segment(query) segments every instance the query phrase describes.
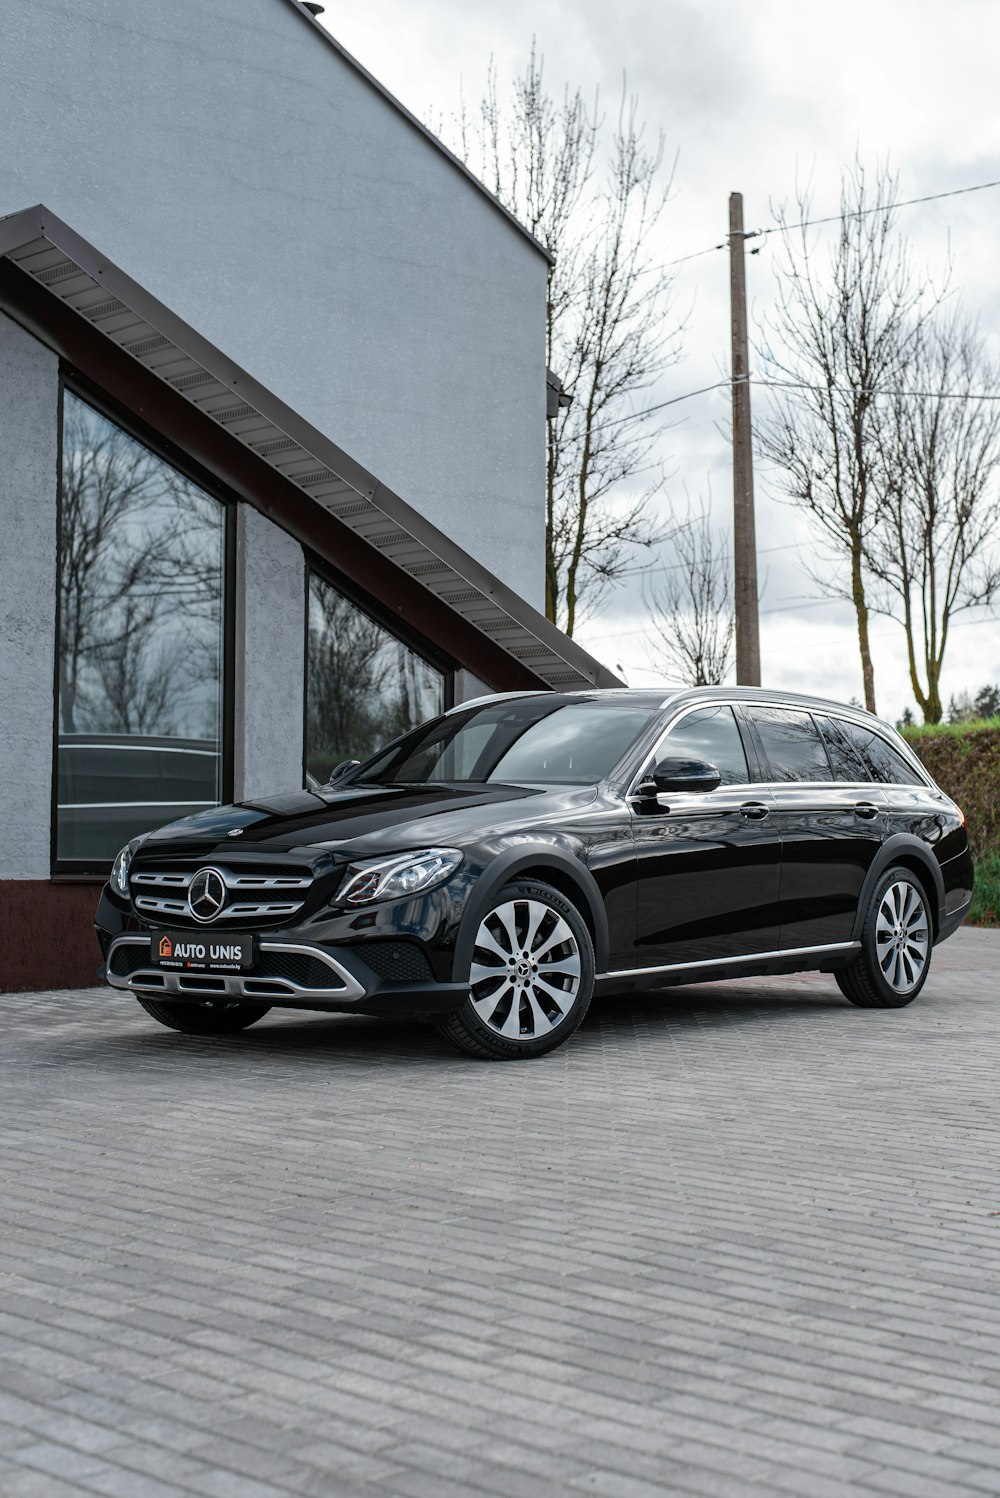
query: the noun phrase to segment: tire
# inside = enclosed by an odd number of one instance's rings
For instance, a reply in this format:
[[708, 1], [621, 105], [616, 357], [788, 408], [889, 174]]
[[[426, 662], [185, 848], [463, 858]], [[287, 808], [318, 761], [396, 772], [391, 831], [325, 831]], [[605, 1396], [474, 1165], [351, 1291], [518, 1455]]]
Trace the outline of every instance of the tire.
[[164, 1001], [136, 995], [139, 1005], [157, 1022], [170, 1029], [193, 1035], [221, 1035], [235, 1033], [248, 1027], [264, 1016], [271, 1006], [253, 1004], [236, 1000], [215, 1004]]
[[558, 1047], [574, 1033], [586, 1014], [594, 988], [595, 958], [589, 930], [576, 907], [559, 891], [540, 881], [516, 881], [501, 889], [479, 925], [470, 974], [470, 993], [460, 1009], [435, 1022], [439, 1032], [461, 1051], [481, 1059], [518, 1060], [540, 1056]]
[[855, 1006], [872, 1008], [896, 1008], [906, 1006], [916, 998], [927, 978], [930, 967], [933, 938], [930, 904], [924, 885], [912, 871], [901, 866], [892, 866], [881, 876], [869, 900], [861, 935], [862, 951], [850, 966], [836, 971], [835, 976], [842, 993]]

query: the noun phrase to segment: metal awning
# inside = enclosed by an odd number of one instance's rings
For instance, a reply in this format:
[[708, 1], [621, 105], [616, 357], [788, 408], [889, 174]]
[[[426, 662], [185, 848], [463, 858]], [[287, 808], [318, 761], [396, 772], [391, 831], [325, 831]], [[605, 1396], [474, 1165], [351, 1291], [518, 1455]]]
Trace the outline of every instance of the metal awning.
[[620, 680], [329, 439], [228, 358], [42, 205], [0, 218], [0, 254], [36, 284], [294, 486], [502, 650], [543, 685], [556, 689], [621, 686]]

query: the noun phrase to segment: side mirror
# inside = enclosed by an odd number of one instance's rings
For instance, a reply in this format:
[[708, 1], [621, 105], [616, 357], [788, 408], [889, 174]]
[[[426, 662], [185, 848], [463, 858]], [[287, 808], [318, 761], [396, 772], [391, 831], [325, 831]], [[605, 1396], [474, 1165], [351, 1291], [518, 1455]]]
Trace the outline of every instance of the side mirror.
[[334, 782], [349, 771], [359, 765], [361, 761], [357, 759], [350, 759], [338, 763], [334, 768], [327, 783], [330, 784]]
[[667, 758], [657, 763], [651, 777], [657, 792], [685, 792], [708, 793], [718, 788], [722, 779], [719, 769], [708, 762], [693, 759]]

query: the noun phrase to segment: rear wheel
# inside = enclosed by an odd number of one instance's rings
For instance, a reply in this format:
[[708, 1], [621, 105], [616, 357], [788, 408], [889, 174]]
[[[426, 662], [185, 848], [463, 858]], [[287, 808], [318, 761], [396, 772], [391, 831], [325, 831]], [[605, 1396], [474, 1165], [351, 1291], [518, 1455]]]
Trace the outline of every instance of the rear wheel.
[[855, 962], [835, 974], [840, 989], [851, 1003], [861, 1007], [889, 1008], [906, 1006], [918, 995], [929, 973], [933, 935], [928, 898], [917, 876], [906, 868], [896, 866], [889, 869], [878, 882], [870, 899], [862, 932], [862, 950]]
[[438, 1031], [462, 1051], [485, 1059], [512, 1060], [539, 1056], [562, 1044], [577, 1028], [587, 1012], [594, 986], [594, 953], [589, 931], [577, 908], [553, 887], [533, 881], [519, 881], [503, 888], [479, 924], [471, 966], [469, 996], [459, 1010], [437, 1022]]
[[204, 1004], [164, 1001], [137, 995], [138, 1002], [149, 1015], [167, 1028], [193, 1035], [219, 1035], [237, 1032], [253, 1024], [267, 1013], [270, 1006], [247, 1003], [237, 1000], [224, 1000]]

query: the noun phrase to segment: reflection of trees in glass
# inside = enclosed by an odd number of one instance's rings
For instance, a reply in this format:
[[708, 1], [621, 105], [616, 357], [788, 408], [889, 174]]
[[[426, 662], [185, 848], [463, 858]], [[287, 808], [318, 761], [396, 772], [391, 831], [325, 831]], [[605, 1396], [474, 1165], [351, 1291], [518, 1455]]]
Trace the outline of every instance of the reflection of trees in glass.
[[224, 506], [69, 392], [64, 406], [60, 555], [60, 623], [59, 710], [61, 731], [184, 735], [213, 738], [219, 734], [220, 707]]
[[315, 574], [310, 578], [307, 710], [307, 762], [310, 773], [324, 782], [337, 762], [350, 758], [363, 758], [394, 737], [443, 710], [443, 676]]

